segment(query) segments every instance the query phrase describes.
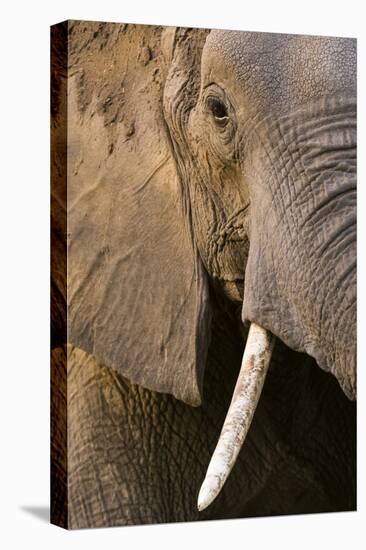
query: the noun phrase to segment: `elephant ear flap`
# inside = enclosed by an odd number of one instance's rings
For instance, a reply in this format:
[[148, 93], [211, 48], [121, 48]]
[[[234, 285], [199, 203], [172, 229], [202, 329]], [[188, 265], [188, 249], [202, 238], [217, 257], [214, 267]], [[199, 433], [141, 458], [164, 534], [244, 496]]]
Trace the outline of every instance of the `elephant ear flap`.
[[[183, 211], [180, 185], [163, 124], [156, 113], [142, 106], [135, 119], [135, 144], [131, 146], [121, 139], [111, 151], [110, 141], [113, 137], [100, 114], [78, 113], [77, 85], [70, 78], [69, 98], [68, 237], [68, 341], [93, 355], [104, 364], [130, 380], [151, 390], [168, 393], [193, 406], [201, 404], [201, 390], [208, 343], [209, 316], [208, 285], [205, 272], [191, 237], [189, 224]], [[143, 128], [144, 134], [138, 135], [138, 128]]]

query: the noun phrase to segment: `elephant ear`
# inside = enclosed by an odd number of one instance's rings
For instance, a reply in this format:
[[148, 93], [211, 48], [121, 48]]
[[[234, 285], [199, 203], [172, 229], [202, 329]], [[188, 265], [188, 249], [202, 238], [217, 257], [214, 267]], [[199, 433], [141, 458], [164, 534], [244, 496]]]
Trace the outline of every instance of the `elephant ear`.
[[162, 113], [162, 94], [166, 61], [160, 51], [160, 32], [154, 27], [139, 27], [110, 24], [82, 23], [83, 30], [74, 22], [69, 39], [68, 140], [68, 341], [93, 355], [103, 363], [129, 379], [151, 390], [169, 393], [195, 407], [201, 403], [201, 390], [208, 343], [209, 321], [208, 286], [206, 276], [192, 239], [188, 217], [183, 207], [182, 191]]

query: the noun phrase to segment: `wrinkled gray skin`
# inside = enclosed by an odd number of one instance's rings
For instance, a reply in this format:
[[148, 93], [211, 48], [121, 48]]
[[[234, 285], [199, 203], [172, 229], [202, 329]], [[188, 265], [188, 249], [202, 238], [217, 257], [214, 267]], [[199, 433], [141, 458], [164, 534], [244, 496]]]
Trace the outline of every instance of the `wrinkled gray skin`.
[[[71, 230], [70, 267], [70, 342], [69, 373], [69, 527], [83, 527], [342, 510], [355, 508], [355, 405], [355, 356], [355, 254], [355, 88], [356, 68], [354, 40], [220, 31], [210, 32], [167, 29], [162, 36], [162, 49], [167, 69], [163, 87], [162, 122], [178, 183], [178, 198], [173, 198], [174, 214], [169, 204], [159, 212], [159, 196], [143, 188], [130, 201], [131, 189], [112, 192], [114, 204], [128, 204], [115, 225], [107, 225], [101, 240], [96, 199], [91, 221], [82, 216]], [[201, 514], [196, 509], [197, 494], [227, 411], [246, 338], [248, 321], [255, 321], [278, 337], [268, 376], [249, 434], [231, 475], [218, 499]], [[103, 265], [82, 275], [84, 247]], [[149, 216], [131, 229], [136, 217], [135, 204], [149, 201]], [[145, 238], [140, 256], [140, 247], [122, 248]], [[75, 198], [75, 211], [82, 212], [82, 200]]]
[[[194, 185], [187, 184], [193, 219], [193, 230], [200, 253], [208, 273], [222, 283], [229, 297], [233, 295], [233, 285], [241, 299], [245, 279], [242, 319], [255, 322], [268, 329], [293, 349], [306, 352], [324, 369], [334, 373], [348, 398], [355, 398], [355, 334], [356, 314], [355, 291], [356, 270], [355, 229], [355, 175], [356, 161], [355, 90], [356, 57], [354, 40], [216, 31], [210, 33], [203, 50], [199, 98], [188, 116], [179, 112], [175, 89], [177, 76], [172, 75], [173, 91], [166, 92], [166, 107], [173, 138], [182, 149], [181, 165], [184, 180], [194, 180]], [[245, 237], [250, 241], [249, 257]], [[192, 162], [187, 166], [187, 152]]]

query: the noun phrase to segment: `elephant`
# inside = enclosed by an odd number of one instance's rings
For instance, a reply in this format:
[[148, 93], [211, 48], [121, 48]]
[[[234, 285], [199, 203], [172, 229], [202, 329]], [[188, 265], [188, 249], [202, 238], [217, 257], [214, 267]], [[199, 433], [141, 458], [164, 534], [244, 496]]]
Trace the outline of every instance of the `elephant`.
[[355, 39], [250, 32], [70, 21], [52, 27], [52, 202], [52, 310], [51, 521], [70, 529], [306, 513], [356, 510], [356, 43]]

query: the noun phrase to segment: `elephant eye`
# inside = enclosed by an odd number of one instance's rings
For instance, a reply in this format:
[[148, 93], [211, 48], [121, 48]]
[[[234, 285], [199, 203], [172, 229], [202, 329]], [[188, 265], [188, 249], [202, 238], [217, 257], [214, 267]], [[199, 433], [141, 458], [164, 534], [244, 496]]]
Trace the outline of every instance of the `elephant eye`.
[[228, 111], [226, 106], [220, 99], [210, 96], [207, 99], [207, 106], [210, 111], [217, 122], [221, 124], [226, 123], [228, 119]]

